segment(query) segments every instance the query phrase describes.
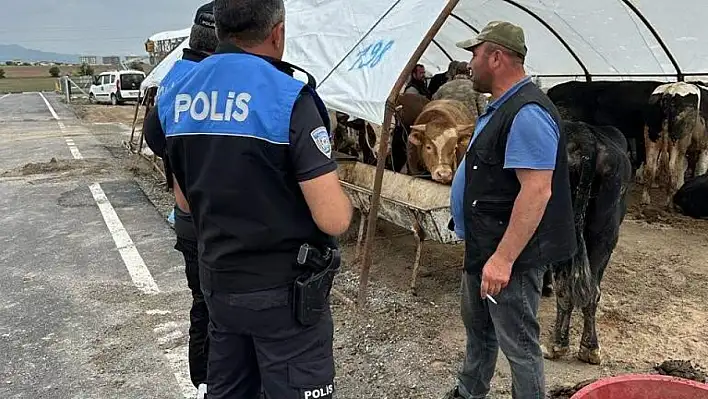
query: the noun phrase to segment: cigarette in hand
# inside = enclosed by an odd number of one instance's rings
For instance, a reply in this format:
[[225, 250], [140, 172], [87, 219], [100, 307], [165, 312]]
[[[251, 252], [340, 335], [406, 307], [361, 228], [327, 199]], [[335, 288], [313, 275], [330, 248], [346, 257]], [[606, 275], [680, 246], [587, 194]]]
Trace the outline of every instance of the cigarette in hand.
[[488, 293], [486, 296], [487, 300], [488, 299], [493, 303], [496, 305], [497, 303], [495, 299], [491, 296]]

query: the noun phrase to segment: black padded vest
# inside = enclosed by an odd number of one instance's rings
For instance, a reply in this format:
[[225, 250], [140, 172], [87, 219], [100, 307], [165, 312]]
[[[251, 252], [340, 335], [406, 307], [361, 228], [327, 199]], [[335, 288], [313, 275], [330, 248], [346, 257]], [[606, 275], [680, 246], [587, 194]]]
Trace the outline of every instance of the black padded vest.
[[[556, 108], [549, 98], [533, 82], [528, 82], [499, 107], [475, 140], [466, 155], [466, 177], [464, 197], [465, 241], [465, 270], [470, 273], [481, 273], [483, 266], [496, 249], [509, 224], [514, 202], [520, 190], [520, 184], [514, 170], [504, 170], [504, 165], [507, 139], [514, 117], [524, 104], [535, 103], [547, 110], [560, 128], [561, 119]], [[570, 258], [576, 250], [574, 222], [569, 175], [565, 133], [561, 130], [552, 182], [552, 194], [543, 217], [537, 229], [513, 266], [512, 273], [533, 267], [540, 267]]]

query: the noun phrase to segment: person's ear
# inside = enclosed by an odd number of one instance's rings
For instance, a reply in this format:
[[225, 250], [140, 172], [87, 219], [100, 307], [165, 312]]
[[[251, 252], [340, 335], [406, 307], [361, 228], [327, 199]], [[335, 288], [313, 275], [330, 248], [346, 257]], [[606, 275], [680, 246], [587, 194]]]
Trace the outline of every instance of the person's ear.
[[272, 33], [273, 44], [275, 48], [280, 49], [284, 49], [285, 35], [285, 29], [284, 22], [280, 22], [274, 26]]

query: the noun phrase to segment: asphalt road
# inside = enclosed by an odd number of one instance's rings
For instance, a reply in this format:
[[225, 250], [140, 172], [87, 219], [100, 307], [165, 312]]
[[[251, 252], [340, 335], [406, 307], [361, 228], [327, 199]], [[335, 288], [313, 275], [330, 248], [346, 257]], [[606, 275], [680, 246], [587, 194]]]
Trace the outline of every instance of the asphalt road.
[[188, 311], [191, 298], [186, 286], [181, 255], [173, 249], [174, 233], [131, 176], [114, 165], [114, 158], [89, 125], [82, 125], [54, 93], [26, 93], [0, 96], [0, 302], [0, 398], [182, 398], [195, 393], [188, 377], [187, 354]]

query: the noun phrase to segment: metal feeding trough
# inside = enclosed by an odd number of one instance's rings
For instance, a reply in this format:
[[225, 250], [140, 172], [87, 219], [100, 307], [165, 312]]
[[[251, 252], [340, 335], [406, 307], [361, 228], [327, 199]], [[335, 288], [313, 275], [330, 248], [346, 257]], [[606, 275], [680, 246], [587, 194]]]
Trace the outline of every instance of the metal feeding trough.
[[[451, 218], [449, 206], [450, 198], [450, 187], [433, 181], [399, 173], [384, 169], [378, 214], [379, 217], [401, 227], [411, 230], [414, 234], [417, 246], [411, 281], [411, 290], [415, 293], [417, 276], [419, 269], [423, 241], [432, 240], [443, 243], [457, 243], [461, 241], [447, 227]], [[361, 162], [340, 159], [338, 171], [340, 182], [352, 200], [353, 204], [362, 214], [358, 233], [356, 255], [359, 257], [364, 235], [364, 228], [370, 208], [370, 200], [373, 192], [375, 167]]]

